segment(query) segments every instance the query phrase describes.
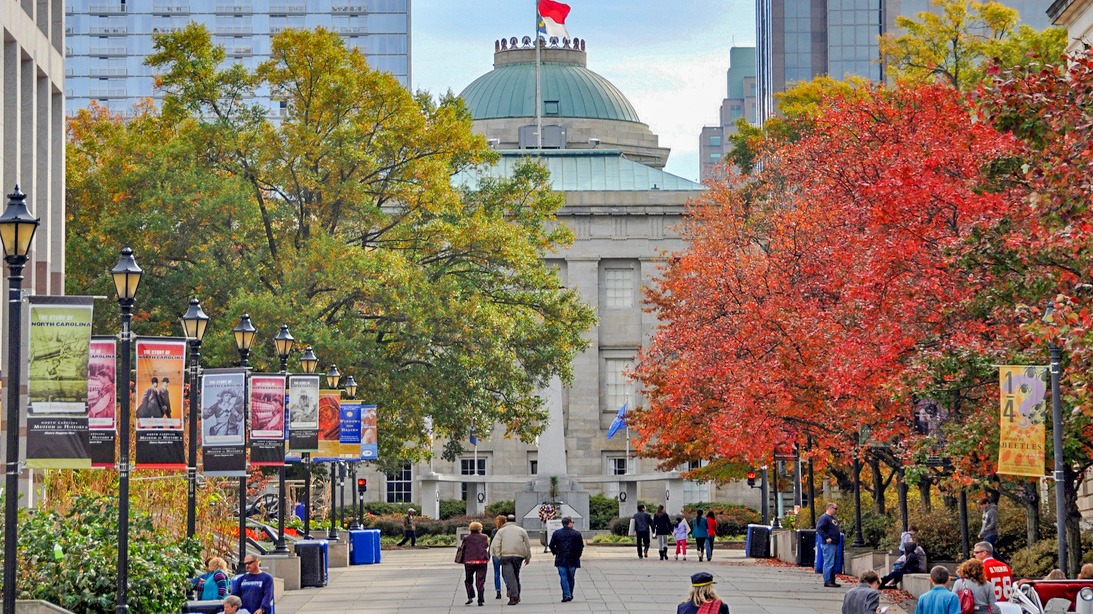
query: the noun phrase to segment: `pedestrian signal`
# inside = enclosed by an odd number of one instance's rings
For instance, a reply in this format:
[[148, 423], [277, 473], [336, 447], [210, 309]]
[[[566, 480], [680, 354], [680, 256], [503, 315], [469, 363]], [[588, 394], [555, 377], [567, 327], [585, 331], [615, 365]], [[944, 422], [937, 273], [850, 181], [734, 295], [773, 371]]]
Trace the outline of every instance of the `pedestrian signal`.
[[358, 493], [363, 493], [367, 491], [367, 480], [362, 478], [357, 480]]
[[749, 470], [747, 473], [747, 480], [748, 486], [752, 487], [752, 488], [756, 487], [756, 472], [753, 470]]

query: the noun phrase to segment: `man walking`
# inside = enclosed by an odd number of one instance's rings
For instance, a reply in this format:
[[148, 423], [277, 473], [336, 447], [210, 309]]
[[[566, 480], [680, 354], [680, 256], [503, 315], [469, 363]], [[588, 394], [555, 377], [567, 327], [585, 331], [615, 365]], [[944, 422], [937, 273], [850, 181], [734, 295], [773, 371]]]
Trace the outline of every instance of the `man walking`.
[[994, 558], [1000, 561], [1002, 560], [997, 551], [997, 543], [999, 534], [998, 527], [998, 523], [999, 519], [997, 506], [987, 497], [982, 497], [979, 503], [982, 514], [981, 521], [981, 528], [978, 535], [980, 540], [990, 543], [994, 551]]
[[411, 547], [416, 547], [416, 530], [414, 516], [416, 512], [414, 508], [409, 508], [403, 520], [404, 530], [404, 538], [396, 545], [403, 546], [409, 540]]
[[637, 513], [632, 517], [636, 536], [637, 550], [638, 558], [648, 558], [648, 552], [650, 545], [650, 531], [652, 524], [652, 517], [647, 513], [644, 505], [639, 505]]
[[580, 558], [583, 552], [584, 542], [581, 533], [572, 528], [573, 521], [571, 517], [566, 516], [561, 519], [562, 528], [554, 532], [550, 539], [549, 544], [550, 551], [555, 555], [555, 564], [559, 573], [562, 595], [561, 602], [573, 601], [573, 591], [575, 587], [575, 572], [580, 566]]
[[531, 560], [531, 547], [527, 531], [517, 525], [515, 515], [508, 515], [506, 523], [496, 531], [490, 547], [490, 553], [501, 561], [502, 571], [507, 588], [509, 598], [508, 605], [517, 605], [520, 600], [520, 573], [521, 565], [528, 565]]
[[825, 513], [817, 520], [816, 531], [820, 539], [820, 548], [822, 556], [824, 587], [839, 587], [840, 585], [836, 583], [835, 570], [837, 551], [841, 536], [836, 517], [837, 503], [831, 502], [827, 504]]
[[246, 571], [235, 584], [232, 594], [240, 598], [242, 608], [253, 614], [270, 614], [274, 595], [274, 581], [272, 576], [260, 569], [258, 556], [249, 554], [244, 557], [244, 563]]
[[859, 583], [849, 590], [844, 596], [842, 608], [842, 614], [875, 614], [880, 602], [880, 594], [878, 588], [880, 583], [877, 573], [872, 570], [867, 570], [859, 577]]

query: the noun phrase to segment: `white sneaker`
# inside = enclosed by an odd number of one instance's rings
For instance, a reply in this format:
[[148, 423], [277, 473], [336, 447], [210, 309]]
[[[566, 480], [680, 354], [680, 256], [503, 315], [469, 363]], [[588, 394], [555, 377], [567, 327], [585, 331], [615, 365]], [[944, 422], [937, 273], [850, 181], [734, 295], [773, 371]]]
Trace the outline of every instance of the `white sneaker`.
[[686, 561], [687, 559], [686, 555], [684, 555], [683, 560]]
[[679, 555], [677, 555], [679, 554], [675, 555], [675, 560], [679, 561]]

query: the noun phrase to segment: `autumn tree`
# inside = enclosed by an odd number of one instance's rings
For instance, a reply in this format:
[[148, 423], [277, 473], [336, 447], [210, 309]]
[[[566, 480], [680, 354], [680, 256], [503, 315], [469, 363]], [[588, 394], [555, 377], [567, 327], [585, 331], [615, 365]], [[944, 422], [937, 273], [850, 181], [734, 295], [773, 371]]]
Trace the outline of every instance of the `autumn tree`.
[[[99, 112], [84, 113], [74, 120], [69, 155], [69, 197], [70, 293], [107, 293], [106, 271], [120, 242], [131, 243], [147, 273], [138, 302], [138, 332], [170, 333], [190, 294], [200, 297], [215, 322], [206, 343], [210, 365], [231, 363], [234, 350], [228, 331], [245, 310], [260, 329], [258, 368], [276, 366], [270, 340], [284, 321], [298, 341], [313, 345], [324, 365], [334, 363], [359, 381], [358, 397], [380, 405], [381, 457], [419, 459], [428, 447], [427, 417], [452, 456], [470, 428], [486, 434], [499, 422], [511, 436], [531, 440], [546, 416], [537, 390], [554, 376], [570, 377], [571, 358], [587, 344], [581, 335], [594, 318], [573, 290], [564, 290], [542, 259], [572, 240], [569, 231], [552, 220], [560, 200], [549, 192], [545, 170], [529, 163], [509, 177], [458, 188], [453, 177], [494, 161], [497, 155], [471, 130], [469, 113], [457, 98], [409, 94], [390, 76], [370, 68], [360, 50], [348, 49], [334, 32], [286, 30], [272, 41], [270, 59], [253, 71], [224, 63], [224, 52], [200, 25], [156, 38], [156, 52], [146, 60], [161, 73], [156, 82], [165, 94], [161, 112], [146, 106], [124, 121]], [[285, 114], [275, 120], [251, 101], [263, 91], [282, 103]]]

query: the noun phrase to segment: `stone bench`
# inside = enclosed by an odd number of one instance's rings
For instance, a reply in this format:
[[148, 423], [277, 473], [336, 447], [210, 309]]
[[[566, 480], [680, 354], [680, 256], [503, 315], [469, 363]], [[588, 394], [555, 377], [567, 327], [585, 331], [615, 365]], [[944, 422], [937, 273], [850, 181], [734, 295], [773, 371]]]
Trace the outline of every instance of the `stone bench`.
[[[909, 593], [916, 599], [933, 588], [933, 584], [928, 573], [905, 574], [900, 583], [901, 589]], [[946, 586], [951, 590], [955, 579], [951, 577]]]

